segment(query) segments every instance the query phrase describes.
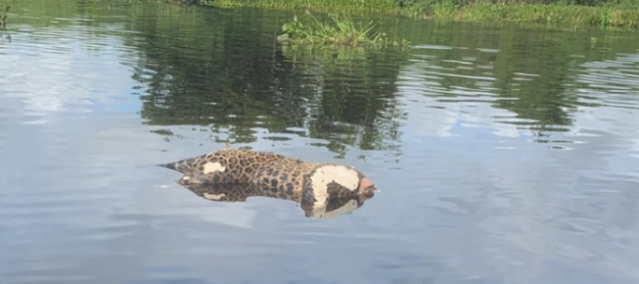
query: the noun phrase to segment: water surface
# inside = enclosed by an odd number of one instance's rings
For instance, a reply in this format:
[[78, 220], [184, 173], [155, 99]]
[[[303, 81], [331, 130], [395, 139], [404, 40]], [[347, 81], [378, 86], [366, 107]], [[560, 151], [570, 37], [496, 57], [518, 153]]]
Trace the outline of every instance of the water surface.
[[[294, 14], [253, 9], [226, 10], [166, 5], [123, 4], [65, 0], [13, 2], [7, 29], [0, 42], [0, 197], [0, 283], [570, 283], [636, 283], [639, 279], [638, 201], [639, 195], [639, 50], [637, 32], [443, 23], [386, 18], [383, 28], [414, 43], [410, 51], [365, 51], [314, 54], [281, 46], [273, 42], [279, 27]], [[225, 142], [305, 159], [353, 164], [375, 181], [381, 192], [358, 209], [331, 219], [308, 218], [295, 202], [258, 197], [231, 203], [207, 201], [175, 183], [180, 174], [154, 166], [223, 148]]]

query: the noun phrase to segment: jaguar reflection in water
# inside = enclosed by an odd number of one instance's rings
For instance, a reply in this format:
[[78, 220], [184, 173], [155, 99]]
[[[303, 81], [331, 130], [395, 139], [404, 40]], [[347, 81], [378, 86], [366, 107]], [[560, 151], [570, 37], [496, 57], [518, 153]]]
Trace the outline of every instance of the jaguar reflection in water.
[[201, 156], [189, 158], [161, 166], [177, 171], [183, 174], [178, 183], [198, 195], [208, 200], [230, 202], [244, 201], [250, 196], [262, 196], [294, 201], [299, 203], [309, 218], [331, 218], [360, 208], [365, 201], [373, 197], [376, 187], [364, 174], [350, 166], [331, 163], [308, 162], [269, 152], [259, 152], [244, 148], [233, 149], [227, 142], [225, 149], [217, 150]]

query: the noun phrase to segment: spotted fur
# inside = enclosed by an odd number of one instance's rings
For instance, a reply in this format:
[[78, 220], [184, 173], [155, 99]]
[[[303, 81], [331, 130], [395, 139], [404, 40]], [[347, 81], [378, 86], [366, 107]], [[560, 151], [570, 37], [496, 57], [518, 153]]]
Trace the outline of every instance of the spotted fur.
[[249, 188], [254, 188], [262, 195], [266, 192], [298, 196], [302, 203], [324, 206], [333, 198], [342, 198], [360, 195], [371, 195], [376, 188], [371, 181], [353, 167], [329, 163], [308, 162], [269, 152], [260, 152], [242, 148], [234, 149], [227, 143], [226, 148], [200, 156], [182, 160], [162, 166], [175, 170], [184, 174], [181, 180], [181, 184], [210, 186], [215, 185], [239, 185]]
[[265, 197], [296, 202], [304, 212], [306, 218], [323, 219], [327, 219], [334, 218], [343, 214], [351, 212], [363, 206], [365, 201], [373, 197], [373, 194], [365, 194], [350, 196], [336, 196], [328, 200], [325, 206], [317, 206], [310, 202], [304, 202], [302, 199], [302, 194], [295, 192], [290, 192], [279, 190], [266, 189], [263, 187], [246, 184], [216, 184], [204, 183], [201, 176], [197, 174], [190, 174], [182, 177], [178, 183], [204, 199], [215, 202], [244, 202], [251, 197]]

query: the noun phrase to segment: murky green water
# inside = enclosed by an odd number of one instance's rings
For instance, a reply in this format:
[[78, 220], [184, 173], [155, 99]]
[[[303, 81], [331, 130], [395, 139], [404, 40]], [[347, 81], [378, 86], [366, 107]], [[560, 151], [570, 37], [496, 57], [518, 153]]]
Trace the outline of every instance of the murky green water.
[[[302, 51], [286, 49], [274, 43], [277, 28], [293, 14], [255, 10], [224, 10], [155, 5], [108, 4], [65, 0], [12, 2], [7, 31], [0, 40], [0, 257], [0, 283], [534, 283], [637, 283], [639, 279], [639, 96], [639, 35], [635, 32], [531, 28], [469, 24], [452, 24], [386, 19], [384, 28], [411, 40], [416, 46], [407, 53], [365, 51], [311, 56]], [[308, 160], [334, 161], [354, 165], [375, 181], [381, 192], [358, 209], [331, 219], [308, 218], [295, 202], [265, 198], [250, 198], [245, 202], [227, 203], [208, 201], [174, 183], [181, 175], [153, 166], [222, 148], [225, 141]]]

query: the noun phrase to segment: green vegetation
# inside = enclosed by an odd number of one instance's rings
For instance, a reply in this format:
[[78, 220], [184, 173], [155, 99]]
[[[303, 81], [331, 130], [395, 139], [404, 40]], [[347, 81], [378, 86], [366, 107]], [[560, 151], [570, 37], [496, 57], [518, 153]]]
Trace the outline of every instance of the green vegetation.
[[305, 0], [199, 0], [200, 4], [217, 6], [226, 8], [239, 7], [254, 7], [265, 8], [288, 9], [305, 9], [314, 11], [345, 12], [343, 11], [364, 12], [381, 12], [390, 10], [399, 11], [399, 7], [396, 0], [378, 0], [372, 1], [366, 0], [323, 0], [319, 1]]
[[286, 23], [282, 26], [283, 34], [278, 37], [279, 41], [295, 45], [301, 45], [337, 47], [370, 47], [379, 48], [391, 46], [407, 47], [411, 44], [405, 40], [399, 42], [390, 40], [385, 32], [373, 32], [374, 25], [371, 20], [366, 27], [356, 26], [352, 19], [348, 17], [330, 16], [331, 23], [320, 21], [312, 15], [307, 15], [303, 20], [299, 20], [297, 16], [290, 22]]
[[10, 8], [10, 6], [6, 6], [2, 8], [0, 8], [0, 31], [6, 31], [7, 15], [8, 12]]
[[221, 7], [254, 7], [313, 11], [351, 13], [378, 13], [400, 15], [416, 18], [464, 21], [477, 21], [492, 22], [496, 21], [561, 24], [568, 24], [573, 26], [594, 25], [605, 27], [616, 27], [635, 28], [639, 27], [639, 1], [627, 0], [381, 0], [373, 1], [339, 0], [310, 1], [304, 0], [195, 0], [200, 4]]
[[480, 21], [489, 22], [500, 21], [523, 22], [568, 24], [573, 26], [592, 25], [635, 28], [639, 26], [639, 10], [608, 7], [596, 7], [575, 5], [555, 4], [528, 4], [524, 3], [514, 4], [500, 4], [478, 3], [479, 4], [457, 6], [448, 4], [442, 4], [433, 6], [423, 17], [429, 18], [470, 21]]

